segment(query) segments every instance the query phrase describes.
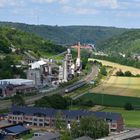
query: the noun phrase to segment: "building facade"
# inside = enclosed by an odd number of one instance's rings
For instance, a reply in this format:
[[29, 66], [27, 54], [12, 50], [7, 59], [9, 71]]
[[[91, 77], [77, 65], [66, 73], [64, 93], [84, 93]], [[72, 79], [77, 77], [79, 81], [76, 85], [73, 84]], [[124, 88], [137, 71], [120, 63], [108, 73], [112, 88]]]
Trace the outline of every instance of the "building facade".
[[35, 87], [32, 80], [24, 79], [3, 79], [5, 80], [0, 80], [0, 98], [8, 97], [12, 97], [13, 96], [17, 94], [15, 93], [22, 93], [24, 94], [29, 93], [36, 92], [36, 88]]
[[27, 124], [31, 126], [44, 127], [52, 128], [55, 127], [56, 117], [58, 113], [61, 113], [63, 120], [66, 121], [67, 124], [69, 124], [73, 121], [79, 121], [81, 117], [87, 116], [91, 116], [92, 115], [97, 117], [98, 118], [103, 119], [108, 123], [109, 127], [109, 131], [118, 132], [122, 131], [124, 128], [123, 118], [122, 118], [121, 114], [117, 113], [103, 112], [96, 112], [80, 110], [57, 110], [50, 108], [46, 108], [28, 107], [21, 107], [13, 106], [11, 109], [11, 111], [8, 116], [8, 121], [11, 123], [17, 124], [18, 123], [23, 123]]

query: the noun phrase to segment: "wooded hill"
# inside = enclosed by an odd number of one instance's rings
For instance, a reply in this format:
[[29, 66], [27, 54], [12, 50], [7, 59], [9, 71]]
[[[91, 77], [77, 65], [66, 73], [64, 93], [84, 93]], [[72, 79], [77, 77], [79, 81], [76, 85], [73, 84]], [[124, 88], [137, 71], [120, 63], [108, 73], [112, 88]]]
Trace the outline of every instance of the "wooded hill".
[[122, 34], [116, 37], [111, 38], [103, 42], [101, 42], [98, 46], [98, 48], [102, 49], [109, 52], [112, 51], [116, 52], [129, 53], [140, 53], [140, 29], [132, 29], [134, 30], [130, 29], [132, 30], [125, 32]]
[[[25, 41], [26, 43], [24, 47], [28, 47], [32, 48], [34, 45], [35, 47], [34, 48], [36, 48], [42, 51], [46, 51], [53, 52], [57, 51], [59, 52], [63, 51], [63, 48], [56, 45], [53, 48], [51, 43], [49, 41], [45, 42], [41, 40], [45, 39], [50, 40], [55, 43], [58, 44], [67, 45], [71, 45], [76, 43], [79, 41], [82, 43], [91, 43], [95, 44], [97, 49], [99, 50], [103, 50], [109, 52], [113, 52], [118, 53], [116, 52], [129, 53], [140, 53], [140, 45], [139, 47], [140, 41], [140, 29], [128, 29], [111, 27], [91, 26], [58, 26], [38, 25], [31, 25], [20, 23], [4, 22], [0, 22], [0, 26], [7, 26], [13, 28], [19, 29], [23, 31], [25, 35], [24, 35], [26, 39], [19, 39], [24, 34], [20, 35], [19, 35], [18, 39], [15, 40], [21, 40], [16, 42], [18, 42], [18, 44]], [[30, 33], [30, 39], [28, 38], [29, 34], [27, 34]], [[39, 36], [41, 37], [36, 37], [35, 35]], [[14, 32], [13, 29], [12, 32]], [[24, 32], [29, 32], [27, 33]]]
[[56, 44], [69, 45], [75, 44], [75, 43], [79, 41], [82, 43], [95, 43], [96, 45], [102, 41], [118, 35], [119, 35], [128, 30], [128, 29], [119, 28], [111, 27], [92, 26], [57, 26], [39, 25], [31, 25], [19, 23], [5, 22], [0, 22], [0, 25], [3, 26], [9, 26], [17, 28], [27, 32], [34, 33], [45, 39], [48, 39], [56, 43]]
[[23, 50], [30, 50], [32, 51], [41, 53], [41, 52], [45, 53], [56, 54], [63, 52], [66, 48], [55, 44], [50, 41], [43, 39], [42, 38], [38, 36], [33, 34], [34, 33], [29, 33], [22, 31], [21, 30], [9, 27], [0, 27], [0, 53], [4, 53], [6, 54], [11, 53], [11, 46], [17, 48], [19, 48]]

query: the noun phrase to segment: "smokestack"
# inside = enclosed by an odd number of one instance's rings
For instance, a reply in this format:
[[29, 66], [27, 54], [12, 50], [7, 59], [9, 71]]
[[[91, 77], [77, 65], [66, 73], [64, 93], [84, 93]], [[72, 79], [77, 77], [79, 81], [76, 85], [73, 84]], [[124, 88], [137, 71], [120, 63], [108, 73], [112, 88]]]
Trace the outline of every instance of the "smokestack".
[[78, 57], [80, 60], [80, 45], [81, 47], [80, 42], [78, 42], [77, 50], [78, 52]]

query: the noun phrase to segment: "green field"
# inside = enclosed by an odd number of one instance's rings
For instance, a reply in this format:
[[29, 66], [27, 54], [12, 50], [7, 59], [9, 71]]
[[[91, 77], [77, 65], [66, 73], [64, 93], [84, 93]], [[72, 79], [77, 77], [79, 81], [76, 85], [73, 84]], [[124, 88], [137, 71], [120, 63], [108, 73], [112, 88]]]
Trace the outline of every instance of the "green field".
[[88, 93], [86, 94], [81, 97], [79, 97], [83, 100], [92, 100], [95, 104], [100, 105], [106, 106], [119, 107], [125, 107], [123, 106], [127, 103], [131, 103], [135, 109], [140, 109], [140, 98], [133, 97], [121, 96], [114, 95], [100, 94], [92, 93]]
[[101, 111], [110, 112], [114, 112], [121, 113], [124, 119], [124, 123], [126, 127], [136, 127], [140, 128], [140, 120], [139, 122], [140, 115], [140, 111], [127, 111], [123, 109], [119, 108], [108, 107], [103, 110]]

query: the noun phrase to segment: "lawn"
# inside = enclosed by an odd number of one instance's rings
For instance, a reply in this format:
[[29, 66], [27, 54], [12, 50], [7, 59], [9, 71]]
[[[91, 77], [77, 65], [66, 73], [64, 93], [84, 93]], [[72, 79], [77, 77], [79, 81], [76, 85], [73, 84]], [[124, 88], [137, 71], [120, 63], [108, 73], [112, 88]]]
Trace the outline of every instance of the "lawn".
[[124, 124], [125, 122], [126, 127], [136, 127], [140, 128], [140, 120], [139, 122], [140, 116], [140, 111], [127, 111], [121, 108], [118, 108], [108, 107], [103, 110], [101, 111], [110, 112], [116, 112], [121, 113], [124, 119]]
[[22, 136], [22, 139], [24, 140], [28, 140], [32, 138], [33, 137], [33, 133], [35, 133], [31, 130], [32, 131], [28, 134]]
[[92, 100], [95, 104], [100, 105], [106, 106], [119, 107], [125, 107], [123, 106], [127, 103], [131, 103], [135, 109], [140, 109], [140, 98], [133, 97], [123, 96], [112, 95], [102, 94], [92, 93], [88, 93], [80, 97], [82, 100]]

